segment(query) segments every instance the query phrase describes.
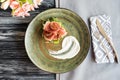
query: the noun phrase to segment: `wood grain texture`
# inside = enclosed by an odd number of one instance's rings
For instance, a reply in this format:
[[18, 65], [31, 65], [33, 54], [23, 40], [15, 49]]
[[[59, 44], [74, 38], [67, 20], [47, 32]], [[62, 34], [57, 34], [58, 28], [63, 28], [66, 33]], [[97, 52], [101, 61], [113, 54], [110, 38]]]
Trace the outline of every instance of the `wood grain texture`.
[[30, 22], [35, 16], [41, 12], [50, 8], [54, 8], [55, 6], [55, 1], [53, 0], [45, 0], [41, 3], [43, 4], [39, 6], [39, 8], [34, 11], [30, 12], [31, 16], [25, 18], [17, 17], [12, 17], [11, 15], [11, 11], [12, 10], [8, 9], [4, 11], [5, 10], [0, 9], [0, 80], [55, 80], [55, 74], [54, 74], [47, 72], [44, 71], [36, 67], [30, 60], [27, 55], [26, 50], [25, 52], [24, 39], [25, 33], [28, 26]]
[[20, 24], [3, 24], [5, 25], [1, 24], [3, 25], [0, 24], [0, 41], [23, 41], [24, 39], [25, 32], [28, 25], [27, 23], [25, 24], [26, 23], [22, 24], [24, 23]]

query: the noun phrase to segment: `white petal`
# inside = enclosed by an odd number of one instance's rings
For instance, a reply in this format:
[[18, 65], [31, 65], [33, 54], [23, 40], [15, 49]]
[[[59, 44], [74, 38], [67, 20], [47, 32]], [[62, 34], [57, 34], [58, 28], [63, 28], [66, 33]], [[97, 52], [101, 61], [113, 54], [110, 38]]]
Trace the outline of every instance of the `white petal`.
[[10, 4], [10, 0], [5, 1], [7, 2], [2, 3], [1, 8], [5, 10], [7, 9]]

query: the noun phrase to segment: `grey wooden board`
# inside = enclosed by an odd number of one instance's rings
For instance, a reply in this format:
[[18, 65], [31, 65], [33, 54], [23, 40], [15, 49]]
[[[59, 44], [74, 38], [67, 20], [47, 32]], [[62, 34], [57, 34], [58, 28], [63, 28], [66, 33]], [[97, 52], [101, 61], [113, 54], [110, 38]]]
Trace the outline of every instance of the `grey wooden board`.
[[11, 15], [11, 11], [12, 10], [8, 9], [4, 11], [5, 10], [0, 9], [0, 80], [55, 80], [55, 74], [47, 72], [44, 71], [36, 67], [30, 60], [27, 55], [26, 50], [25, 52], [24, 40], [25, 32], [30, 22], [35, 16], [41, 12], [50, 8], [54, 8], [55, 6], [55, 1], [53, 0], [44, 0], [39, 8], [34, 11], [30, 12], [32, 16], [24, 18], [19, 17], [12, 17]]

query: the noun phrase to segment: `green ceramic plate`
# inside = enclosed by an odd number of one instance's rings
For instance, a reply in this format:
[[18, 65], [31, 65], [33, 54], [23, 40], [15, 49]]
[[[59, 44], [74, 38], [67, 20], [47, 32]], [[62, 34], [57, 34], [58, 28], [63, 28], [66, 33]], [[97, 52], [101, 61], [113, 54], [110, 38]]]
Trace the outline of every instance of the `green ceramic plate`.
[[[71, 11], [67, 9], [55, 8], [54, 9], [50, 9], [43, 12], [42, 12], [33, 19], [29, 25], [27, 31], [26, 30], [25, 41], [25, 45], [27, 53], [32, 62], [38, 67], [43, 70], [54, 73], [60, 73], [67, 72], [74, 69], [75, 68], [84, 60], [88, 52], [90, 45], [90, 37], [88, 29], [85, 23], [84, 22], [78, 15]], [[78, 54], [74, 57], [70, 59], [66, 59], [64, 60], [60, 59], [56, 59], [49, 55], [48, 50], [47, 52], [47, 47], [50, 47], [54, 49], [59, 49], [60, 47], [60, 45], [47, 45], [45, 42], [45, 41], [42, 36], [43, 25], [42, 24], [43, 20], [47, 20], [52, 17], [55, 17], [59, 19], [59, 20], [64, 26], [68, 33], [68, 35], [72, 35], [72, 36], [76, 37], [80, 44], [81, 49], [80, 50]]]

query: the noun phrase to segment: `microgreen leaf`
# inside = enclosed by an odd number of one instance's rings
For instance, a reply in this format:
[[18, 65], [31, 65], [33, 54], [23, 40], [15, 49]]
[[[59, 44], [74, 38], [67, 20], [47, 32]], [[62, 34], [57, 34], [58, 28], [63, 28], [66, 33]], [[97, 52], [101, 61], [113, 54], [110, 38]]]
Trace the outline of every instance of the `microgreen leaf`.
[[5, 0], [0, 0], [0, 2], [3, 2], [7, 0]]
[[33, 4], [33, 0], [27, 0], [25, 1], [29, 3], [29, 4]]

